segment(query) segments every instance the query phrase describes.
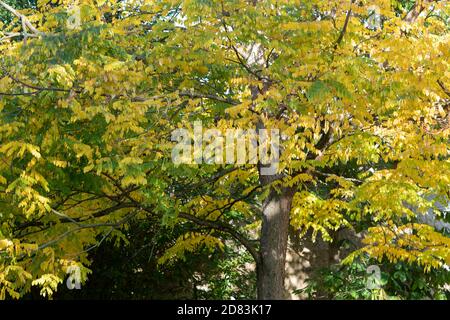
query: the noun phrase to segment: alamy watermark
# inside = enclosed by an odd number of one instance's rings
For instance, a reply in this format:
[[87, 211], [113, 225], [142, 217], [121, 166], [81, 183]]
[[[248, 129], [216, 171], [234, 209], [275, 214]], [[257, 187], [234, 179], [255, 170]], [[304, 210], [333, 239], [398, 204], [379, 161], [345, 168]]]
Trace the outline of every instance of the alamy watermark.
[[202, 121], [195, 121], [192, 130], [184, 128], [177, 129], [172, 132], [171, 141], [177, 142], [172, 151], [172, 161], [176, 164], [234, 164], [238, 165], [253, 164], [261, 164], [260, 175], [272, 175], [276, 174], [279, 166], [280, 142], [280, 134], [278, 129], [251, 129], [247, 130], [237, 129], [227, 129], [224, 136], [219, 129], [203, 129]]
[[81, 270], [79, 266], [73, 265], [68, 267], [66, 273], [70, 276], [67, 278], [66, 285], [69, 290], [77, 289], [81, 289]]
[[368, 8], [368, 18], [366, 19], [364, 24], [366, 28], [370, 29], [371, 30], [381, 30], [382, 28], [382, 19], [379, 6], [373, 5]]
[[378, 265], [371, 265], [367, 267], [366, 272], [369, 275], [366, 282], [366, 288], [370, 290], [381, 289], [381, 271]]
[[81, 12], [80, 8], [76, 5], [75, 4], [71, 4], [67, 9], [68, 18], [67, 19], [66, 24], [68, 29], [71, 30], [79, 29], [81, 26]]

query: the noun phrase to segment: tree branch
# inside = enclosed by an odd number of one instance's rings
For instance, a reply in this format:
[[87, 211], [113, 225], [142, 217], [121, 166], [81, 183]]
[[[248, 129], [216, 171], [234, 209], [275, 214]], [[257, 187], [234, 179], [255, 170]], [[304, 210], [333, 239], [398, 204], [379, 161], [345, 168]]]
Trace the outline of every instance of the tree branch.
[[438, 85], [439, 85], [446, 95], [450, 97], [450, 91], [449, 89], [445, 87], [444, 83], [440, 80], [437, 80]]
[[239, 242], [247, 249], [254, 259], [257, 264], [261, 263], [260, 262], [260, 257], [258, 252], [249, 239], [248, 239], [232, 227], [226, 224], [216, 221], [204, 220], [189, 214], [183, 213], [178, 214], [179, 217], [190, 221], [202, 226], [204, 226], [220, 231], [230, 234], [234, 238]]
[[[35, 28], [27, 18], [12, 7], [2, 1], [0, 1], [0, 6], [2, 6], [11, 13], [21, 20], [22, 28], [23, 30], [23, 34], [21, 33], [13, 35], [16, 36], [22, 35], [26, 38], [30, 36], [35, 36], [33, 37], [39, 36], [44, 34], [45, 33], [41, 32]], [[33, 34], [29, 34], [27, 31], [28, 28]], [[10, 36], [6, 37], [7, 38], [11, 38], [11, 34]], [[4, 38], [0, 39], [0, 40], [4, 40]]]
[[342, 41], [347, 30], [347, 29], [352, 12], [352, 4], [353, 4], [355, 0], [351, 0], [349, 9], [347, 12], [346, 18], [344, 24], [344, 25], [337, 40], [336, 39], [335, 49], [339, 46]]

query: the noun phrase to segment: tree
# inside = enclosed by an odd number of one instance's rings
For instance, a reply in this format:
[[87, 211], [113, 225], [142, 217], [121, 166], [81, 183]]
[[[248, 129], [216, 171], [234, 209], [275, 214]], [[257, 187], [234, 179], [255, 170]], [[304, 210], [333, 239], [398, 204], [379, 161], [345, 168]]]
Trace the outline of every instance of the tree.
[[[445, 204], [449, 198], [449, 121], [448, 24], [438, 17], [449, 15], [446, 1], [420, 1], [406, 13], [388, 1], [170, 1], [81, 1], [75, 7], [65, 0], [55, 4], [41, 2], [25, 15], [0, 3], [17, 18], [3, 29], [0, 89], [0, 225], [0, 297], [19, 297], [36, 284], [44, 295], [51, 295], [70, 267], [79, 266], [84, 281], [89, 263], [86, 254], [106, 238], [124, 238], [119, 228], [137, 219], [160, 220], [166, 227], [182, 224], [192, 228], [160, 258], [161, 264], [204, 246], [221, 250], [225, 233], [249, 251], [256, 263], [258, 299], [281, 299], [285, 297], [283, 281], [289, 224], [304, 234], [310, 230], [329, 241], [331, 232], [363, 222], [368, 227], [364, 247], [348, 256], [347, 263], [360, 254], [418, 265], [427, 270], [449, 264], [449, 237], [418, 220], [410, 206], [423, 210], [434, 206], [430, 194]], [[223, 133], [228, 129], [279, 129], [281, 141], [277, 171], [267, 174], [267, 163], [225, 164], [175, 164], [172, 159], [174, 129], [193, 129], [200, 119], [204, 128], [213, 128]]]

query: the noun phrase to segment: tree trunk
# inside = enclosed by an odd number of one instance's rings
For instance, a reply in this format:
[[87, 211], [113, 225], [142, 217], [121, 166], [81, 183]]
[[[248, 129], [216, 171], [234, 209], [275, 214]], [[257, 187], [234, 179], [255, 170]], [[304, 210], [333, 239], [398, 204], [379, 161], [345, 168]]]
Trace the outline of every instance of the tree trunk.
[[277, 300], [286, 299], [286, 295], [284, 283], [285, 277], [285, 266], [289, 229], [291, 204], [294, 193], [293, 189], [283, 188], [280, 195], [272, 189], [263, 206], [263, 215], [262, 228], [260, 242], [260, 260], [257, 266], [257, 295], [258, 299], [272, 299]]
[[[262, 214], [263, 214], [260, 244], [259, 261], [256, 262], [257, 282], [257, 298], [263, 300], [271, 299], [276, 300], [286, 299], [287, 295], [285, 289], [285, 268], [290, 220], [290, 213], [292, 201], [295, 192], [294, 188], [282, 187], [279, 193], [269, 186], [276, 180], [282, 178], [282, 174], [271, 174], [266, 175], [263, 171], [267, 166], [271, 167], [271, 164], [263, 164], [259, 161], [258, 165], [259, 179], [262, 186], [271, 188], [269, 196], [264, 200]], [[255, 86], [251, 86], [252, 100], [256, 100], [259, 94], [264, 94], [269, 89], [271, 82], [265, 81], [262, 88]], [[265, 129], [264, 123], [261, 118], [256, 125], [258, 130]], [[276, 160], [278, 162], [280, 154]], [[280, 152], [279, 148], [276, 152]]]

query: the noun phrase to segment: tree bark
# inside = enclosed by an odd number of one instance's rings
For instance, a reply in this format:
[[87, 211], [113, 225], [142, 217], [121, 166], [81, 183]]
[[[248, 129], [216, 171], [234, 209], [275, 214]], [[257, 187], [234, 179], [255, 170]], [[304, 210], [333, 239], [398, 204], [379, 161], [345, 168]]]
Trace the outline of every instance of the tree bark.
[[294, 193], [294, 189], [284, 188], [279, 195], [275, 190], [271, 190], [269, 196], [265, 201], [263, 207], [263, 213], [262, 228], [260, 242], [260, 260], [257, 266], [257, 295], [258, 299], [272, 299], [277, 300], [286, 299], [286, 295], [284, 283], [285, 277], [285, 265], [287, 249], [291, 205]]

